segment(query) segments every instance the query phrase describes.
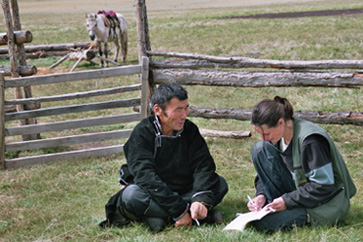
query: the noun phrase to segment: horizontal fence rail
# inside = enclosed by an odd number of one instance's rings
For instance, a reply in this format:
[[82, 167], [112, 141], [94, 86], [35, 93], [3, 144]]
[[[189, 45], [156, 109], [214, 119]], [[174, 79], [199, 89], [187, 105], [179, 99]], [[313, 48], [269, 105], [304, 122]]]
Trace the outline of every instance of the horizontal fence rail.
[[[169, 57], [191, 59], [195, 59], [204, 61], [204, 63], [208, 63], [227, 64], [234, 65], [235, 68], [265, 68], [288, 69], [319, 69], [317, 70], [326, 69], [363, 69], [363, 60], [325, 60], [303, 61], [280, 60], [262, 59], [257, 59], [245, 57], [219, 57], [207, 55], [188, 53], [167, 52], [147, 51], [147, 54], [151, 56], [156, 56]], [[151, 66], [161, 62], [151, 61]]]
[[5, 145], [5, 151], [16, 151], [37, 149], [44, 148], [63, 146], [79, 144], [94, 142], [99, 142], [107, 140], [111, 140], [128, 138], [132, 131], [133, 130], [123, 130], [121, 131], [113, 131], [92, 133], [79, 135], [70, 136], [62, 137], [49, 138], [44, 140], [37, 140], [18, 142], [9, 143]]
[[126, 86], [104, 89], [85, 92], [72, 93], [60, 95], [56, 95], [47, 97], [36, 97], [23, 99], [5, 100], [5, 105], [29, 104], [36, 103], [49, 102], [62, 101], [82, 98], [86, 98], [99, 96], [108, 95], [126, 92], [141, 90], [141, 84], [137, 84], [135, 85]]
[[140, 74], [142, 70], [142, 67], [138, 65], [134, 66], [129, 66], [117, 67], [106, 69], [95, 70], [75, 72], [70, 73], [54, 74], [47, 75], [26, 77], [14, 78], [5, 81], [5, 88], [16, 87], [29, 86], [50, 84], [57, 83], [78, 81], [82, 80], [95, 79], [107, 78], [109, 77], [131, 75], [136, 74]]
[[120, 123], [125, 123], [132, 122], [140, 120], [140, 113], [134, 114], [128, 114], [118, 115], [106, 117], [101, 117], [84, 119], [65, 121], [50, 123], [30, 125], [15, 127], [10, 127], [5, 130], [5, 136], [12, 136], [26, 134], [32, 134], [50, 132], [65, 130], [70, 129], [74, 129], [90, 127], [106, 125], [110, 125]]
[[243, 72], [214, 70], [201, 70], [179, 69], [154, 69], [152, 70], [154, 82], [159, 84], [172, 81], [176, 81], [180, 84], [187, 85], [198, 85], [221, 86], [248, 87], [300, 87], [304, 86], [325, 87], [348, 87], [353, 88], [363, 86], [363, 74], [351, 73], [339, 73], [299, 72]]
[[15, 158], [10, 160], [6, 160], [5, 165], [6, 169], [18, 168], [24, 166], [39, 164], [43, 164], [45, 163], [63, 160], [67, 160], [86, 157], [93, 156], [105, 156], [110, 155], [116, 153], [123, 153], [123, 145], [115, 145], [113, 146], [105, 147], [80, 150], [70, 151], [44, 155], [39, 155], [28, 157]]
[[61, 107], [47, 108], [36, 110], [23, 111], [14, 113], [9, 113], [4, 116], [6, 121], [12, 120], [23, 119], [33, 117], [48, 116], [66, 114], [71, 113], [75, 113], [91, 111], [109, 109], [124, 107], [129, 107], [136, 106], [140, 105], [140, 98], [133, 98], [135, 99], [124, 100], [120, 100], [104, 102], [86, 104], [78, 105], [63, 106]]
[[[359, 126], [363, 126], [363, 112], [343, 112], [327, 113], [315, 111], [294, 111], [294, 117], [306, 119], [316, 123], [327, 124], [350, 124]], [[234, 109], [222, 109], [210, 108], [196, 107], [192, 106], [190, 109], [189, 116], [194, 117], [198, 117], [218, 119], [234, 119], [244, 121], [251, 121], [252, 110]]]

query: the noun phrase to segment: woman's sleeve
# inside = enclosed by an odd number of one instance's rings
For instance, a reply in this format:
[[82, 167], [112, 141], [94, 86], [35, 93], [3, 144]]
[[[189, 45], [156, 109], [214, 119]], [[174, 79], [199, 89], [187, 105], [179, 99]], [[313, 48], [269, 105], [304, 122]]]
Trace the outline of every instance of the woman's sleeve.
[[285, 194], [281, 197], [284, 199], [287, 208], [300, 207], [312, 208], [317, 206], [331, 197], [335, 193], [334, 175], [329, 145], [327, 140], [322, 135], [314, 134], [307, 137], [302, 144], [300, 158], [302, 163], [302, 167], [308, 182], [302, 186], [298, 187], [295, 191]]

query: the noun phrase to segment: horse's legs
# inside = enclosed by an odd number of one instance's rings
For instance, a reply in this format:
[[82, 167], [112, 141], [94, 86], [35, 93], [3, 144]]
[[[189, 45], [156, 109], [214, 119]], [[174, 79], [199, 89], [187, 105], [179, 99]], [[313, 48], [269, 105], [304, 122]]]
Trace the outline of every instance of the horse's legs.
[[122, 60], [123, 62], [127, 62], [126, 61], [128, 46], [128, 38], [127, 33], [122, 33], [120, 37], [121, 48]]
[[[104, 53], [106, 60], [108, 57], [108, 42], [105, 42], [104, 45]], [[106, 62], [106, 67], [109, 67], [109, 65], [107, 61]]]
[[[102, 57], [103, 52], [102, 51], [102, 46], [101, 42], [97, 42], [99, 55]], [[104, 63], [105, 62], [101, 59], [100, 67], [103, 67]]]
[[114, 44], [115, 44], [116, 52], [114, 57], [114, 61], [117, 62], [117, 58], [119, 54], [120, 48], [120, 46], [118, 42], [118, 39], [115, 39]]

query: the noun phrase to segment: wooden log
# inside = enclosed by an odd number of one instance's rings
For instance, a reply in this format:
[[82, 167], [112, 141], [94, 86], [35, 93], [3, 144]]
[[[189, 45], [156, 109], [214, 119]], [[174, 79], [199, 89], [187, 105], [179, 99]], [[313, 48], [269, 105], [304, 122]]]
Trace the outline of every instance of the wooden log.
[[33, 39], [31, 32], [26, 30], [19, 30], [14, 32], [15, 36], [15, 40], [16, 44], [31, 43], [32, 41], [32, 37]]
[[34, 125], [30, 125], [18, 127], [10, 127], [5, 129], [5, 136], [12, 136], [26, 134], [40, 133], [49, 132], [53, 132], [63, 130], [83, 128], [88, 127], [108, 125], [138, 121], [140, 120], [140, 113], [134, 113], [132, 114], [126, 114], [118, 115], [103, 117], [90, 118], [84, 119], [72, 120], [57, 122], [40, 124]]
[[[75, 49], [80, 48], [78, 49], [83, 49], [87, 48], [91, 46], [91, 43], [89, 42], [80, 42], [76, 43], [64, 43], [41, 45], [29, 45], [25, 46], [25, 52], [27, 53], [31, 53], [39, 51], [45, 51], [43, 52], [54, 51], [70, 51], [71, 49]], [[7, 54], [8, 52], [8, 48], [6, 47], [7, 48], [2, 47], [4, 48], [0, 48], [0, 54]]]
[[[14, 33], [14, 39], [16, 44], [31, 43], [32, 41], [32, 34], [30, 31], [26, 30], [15, 30]], [[7, 45], [8, 37], [6, 33], [0, 33], [0, 45]]]
[[80, 57], [76, 62], [75, 64], [70, 71], [70, 72], [74, 72], [73, 71], [80, 62], [82, 59], [82, 57]]
[[230, 138], [239, 139], [252, 136], [250, 131], [224, 131], [205, 129], [199, 128], [199, 130], [202, 136], [219, 137]]
[[74, 113], [91, 111], [116, 108], [129, 107], [140, 105], [140, 98], [133, 98], [131, 99], [119, 100], [94, 103], [86, 104], [75, 105], [55, 107], [41, 109], [35, 110], [31, 110], [23, 111], [15, 113], [8, 113], [4, 116], [6, 121], [15, 120], [34, 117], [47, 116], [57, 115], [70, 113]]
[[[29, 59], [35, 59], [48, 57], [55, 56], [63, 56], [69, 53], [69, 51], [38, 51], [36, 52], [30, 52], [25, 53], [26, 58]], [[0, 54], [0, 59], [9, 59], [9, 55], [7, 54]]]
[[51, 65], [48, 69], [51, 69], [57, 66], [61, 63], [67, 59], [70, 53], [68, 53], [60, 59], [55, 63]]
[[213, 70], [199, 70], [177, 69], [153, 69], [152, 71], [153, 79], [155, 83], [161, 84], [173, 81], [183, 85], [198, 85], [221, 86], [248, 87], [269, 87], [273, 86], [278, 87], [298, 87], [303, 86], [326, 87], [344, 87], [355, 88], [363, 85], [363, 74], [354, 73], [348, 72], [344, 73], [332, 72], [270, 72], [242, 72]]
[[7, 45], [8, 41], [7, 33], [0, 33], [0, 45]]
[[102, 60], [113, 64], [119, 66], [121, 66], [121, 64], [116, 62], [104, 57], [97, 55], [95, 57]]
[[[73, 71], [80, 62], [80, 61], [85, 60], [90, 61], [96, 56], [95, 52], [94, 52], [89, 49], [81, 51], [73, 51], [69, 53], [68, 58], [70, 60], [76, 60], [76, 62], [70, 71], [70, 72], [74, 72]], [[119, 65], [121, 64], [116, 63]], [[109, 61], [111, 62], [110, 59]]]
[[150, 68], [167, 69], [191, 69], [212, 68], [241, 68], [244, 66], [237, 65], [239, 64], [226, 63], [218, 63], [205, 60], [153, 60], [150, 64]]
[[[25, 66], [19, 66], [19, 67], [18, 71], [20, 76], [29, 76], [33, 75], [37, 73], [37, 69], [36, 66], [31, 65], [27, 65]], [[0, 71], [3, 72], [4, 72], [4, 76], [11, 76], [12, 74], [11, 68], [8, 66], [0, 66]]]
[[[339, 124], [343, 125], [348, 124], [360, 126], [363, 126], [363, 112], [342, 112], [326, 113], [318, 111], [294, 111], [294, 117], [302, 118], [316, 123], [327, 124]], [[221, 109], [209, 108], [191, 107], [189, 114], [190, 117], [197, 117], [219, 119], [233, 119], [245, 121], [249, 121], [251, 118], [252, 110], [232, 109]]]
[[217, 63], [233, 64], [237, 64], [241, 67], [267, 68], [288, 69], [363, 69], [363, 60], [325, 60], [303, 61], [276, 60], [266, 59], [257, 59], [245, 57], [219, 57], [207, 55], [193, 54], [187, 53], [165, 52], [147, 51], [147, 55], [156, 56], [173, 57], [180, 58], [193, 59], [204, 60]]
[[350, 124], [359, 126], [363, 126], [363, 112], [348, 112], [350, 111], [344, 112], [345, 111], [330, 113], [326, 113], [318, 111], [294, 111], [294, 116], [300, 118], [306, 119], [316, 123], [327, 124], [339, 124], [343, 125]]
[[87, 60], [87, 61], [91, 60], [96, 57], [96, 53], [93, 51], [89, 49], [85, 50], [77, 51], [74, 51], [70, 52], [68, 58], [70, 60], [76, 60], [78, 61], [79, 59], [83, 60]]

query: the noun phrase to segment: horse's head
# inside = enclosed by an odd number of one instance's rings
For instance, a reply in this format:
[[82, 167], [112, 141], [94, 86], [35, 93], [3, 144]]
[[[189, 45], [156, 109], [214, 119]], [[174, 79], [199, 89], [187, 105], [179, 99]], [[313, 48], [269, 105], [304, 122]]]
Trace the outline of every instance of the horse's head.
[[97, 15], [95, 14], [87, 14], [86, 16], [87, 30], [89, 34], [89, 36], [92, 41], [94, 40], [96, 36], [95, 32], [97, 28]]

